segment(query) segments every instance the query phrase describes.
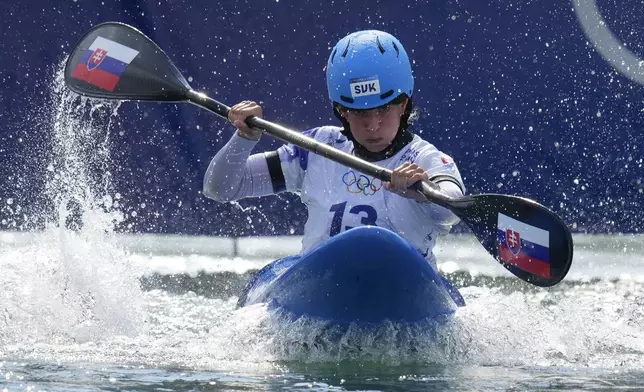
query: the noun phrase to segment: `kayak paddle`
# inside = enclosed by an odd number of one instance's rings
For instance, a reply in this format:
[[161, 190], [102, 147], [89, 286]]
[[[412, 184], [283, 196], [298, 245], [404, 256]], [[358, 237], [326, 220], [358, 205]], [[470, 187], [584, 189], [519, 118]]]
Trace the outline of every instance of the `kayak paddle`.
[[[414, 187], [430, 201], [451, 210], [469, 227], [486, 250], [512, 273], [525, 281], [538, 286], [546, 287], [555, 285], [565, 277], [572, 263], [573, 246], [571, 233], [563, 221], [555, 214], [535, 201], [521, 197], [497, 194], [470, 195], [453, 198], [442, 193], [437, 185], [431, 182], [418, 182]], [[102, 99], [175, 102], [184, 102], [196, 105], [227, 119], [230, 107], [192, 89], [186, 80], [164, 52], [150, 39], [137, 29], [123, 23], [109, 22], [95, 26], [83, 36], [73, 49], [66, 63], [65, 80], [70, 89], [81, 95]], [[251, 117], [246, 120], [247, 124], [277, 138], [386, 182], [390, 181], [392, 172], [388, 170], [341, 151], [287, 128], [261, 118]]]

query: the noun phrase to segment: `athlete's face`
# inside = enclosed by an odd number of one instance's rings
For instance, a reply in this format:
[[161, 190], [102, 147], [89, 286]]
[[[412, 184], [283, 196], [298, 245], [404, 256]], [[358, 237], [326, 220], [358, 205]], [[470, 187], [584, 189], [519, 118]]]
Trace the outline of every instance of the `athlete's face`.
[[401, 118], [404, 113], [408, 101], [405, 99], [402, 103], [385, 105], [371, 110], [359, 110], [341, 109], [340, 113], [346, 119], [350, 126], [352, 135], [358, 143], [365, 147], [369, 152], [380, 152], [386, 149], [391, 144], [397, 133], [400, 125]]

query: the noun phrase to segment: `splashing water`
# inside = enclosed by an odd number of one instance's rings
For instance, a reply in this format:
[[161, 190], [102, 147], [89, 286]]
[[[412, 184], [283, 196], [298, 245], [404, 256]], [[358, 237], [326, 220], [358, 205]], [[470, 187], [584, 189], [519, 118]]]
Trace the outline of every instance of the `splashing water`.
[[[131, 263], [129, 254], [116, 243], [115, 226], [124, 220], [110, 180], [110, 130], [120, 105], [113, 103], [83, 99], [65, 90], [61, 70], [55, 79], [50, 117], [51, 157], [45, 164], [48, 175], [45, 193], [54, 208], [41, 212], [47, 216], [45, 229], [30, 243], [0, 251], [0, 358], [8, 352], [12, 357], [99, 362], [130, 362], [198, 368], [236, 368], [241, 364], [261, 367], [276, 361], [321, 362], [370, 361], [389, 364], [420, 363], [516, 366], [585, 366], [635, 368], [643, 366], [644, 345], [640, 338], [644, 333], [644, 285], [634, 280], [580, 282], [546, 291], [523, 290], [520, 286], [495, 287], [494, 276], [470, 283], [462, 291], [468, 305], [444, 324], [408, 326], [386, 324], [367, 332], [355, 326], [341, 328], [305, 318], [291, 320], [280, 312], [259, 305], [235, 310], [236, 298], [211, 299], [191, 293], [176, 296], [162, 290], [143, 291], [139, 278], [147, 272]], [[607, 257], [618, 258], [609, 248]]]
[[45, 163], [48, 175], [45, 193], [53, 208], [40, 211], [46, 223], [43, 234], [35, 241], [0, 253], [0, 283], [1, 289], [0, 345], [17, 342], [86, 341], [102, 336], [138, 334], [141, 330], [143, 316], [138, 278], [141, 273], [128, 263], [126, 252], [114, 244], [112, 237], [115, 225], [123, 219], [116, 205], [105, 195], [110, 195], [109, 150], [109, 129], [120, 104], [89, 101], [70, 92], [64, 87], [62, 68], [57, 71], [51, 99], [52, 104], [48, 107], [50, 122], [41, 125], [50, 131], [51, 160]]
[[254, 228], [254, 222], [250, 214], [254, 213], [258, 214], [260, 218], [259, 218], [258, 222], [262, 222], [262, 220], [268, 224], [268, 230], [273, 233], [276, 232], [275, 226], [273, 225], [271, 221], [268, 217], [261, 209], [254, 205], [250, 205], [245, 207], [237, 201], [233, 201], [229, 203], [238, 208], [242, 212], [246, 214], [246, 225], [250, 228]]
[[[366, 330], [355, 325], [340, 328], [321, 321], [304, 318], [291, 320], [281, 312], [260, 306], [239, 309], [233, 317], [248, 333], [230, 332], [225, 341], [235, 341], [249, 348], [243, 354], [249, 358], [306, 362], [335, 362], [344, 360], [373, 361], [387, 364], [428, 363], [447, 365], [459, 364], [493, 366], [543, 366], [639, 369], [643, 363], [644, 343], [641, 339], [644, 329], [644, 314], [641, 305], [644, 298], [640, 284], [634, 282], [604, 283], [584, 285], [564, 291], [529, 293], [514, 292], [504, 294], [500, 288], [472, 287], [461, 289], [468, 305], [458, 310], [455, 317], [437, 325], [432, 323], [409, 325], [386, 323], [374, 329]], [[221, 338], [223, 331], [210, 332]]]

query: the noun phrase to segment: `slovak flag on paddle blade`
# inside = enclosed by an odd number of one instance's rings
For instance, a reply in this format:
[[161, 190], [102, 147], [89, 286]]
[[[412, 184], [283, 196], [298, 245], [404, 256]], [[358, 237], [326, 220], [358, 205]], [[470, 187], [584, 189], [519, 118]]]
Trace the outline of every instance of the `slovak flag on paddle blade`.
[[71, 74], [73, 78], [81, 80], [105, 90], [112, 92], [117, 85], [122, 74], [133, 59], [137, 56], [139, 52], [121, 44], [99, 36], [81, 56], [79, 62]]
[[549, 232], [539, 228], [517, 220], [503, 214], [499, 213], [497, 229], [498, 235], [498, 244], [499, 256], [501, 260], [509, 264], [514, 265], [527, 272], [546, 278], [551, 278], [549, 247]]

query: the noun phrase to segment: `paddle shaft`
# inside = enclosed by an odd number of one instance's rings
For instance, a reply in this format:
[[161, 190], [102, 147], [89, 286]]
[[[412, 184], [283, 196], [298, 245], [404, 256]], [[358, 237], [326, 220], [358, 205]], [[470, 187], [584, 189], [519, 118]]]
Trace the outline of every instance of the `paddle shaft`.
[[[304, 149], [366, 174], [373, 176], [385, 182], [391, 181], [392, 171], [370, 163], [299, 133], [258, 117], [250, 117], [245, 121], [248, 125], [261, 130], [283, 141], [291, 143]], [[228, 120], [228, 114], [231, 108], [203, 94], [190, 90], [186, 94], [189, 102], [206, 109]], [[422, 181], [415, 184], [416, 189], [422, 193], [431, 201], [446, 208], [453, 209], [450, 197], [440, 192], [439, 187], [430, 182]]]

